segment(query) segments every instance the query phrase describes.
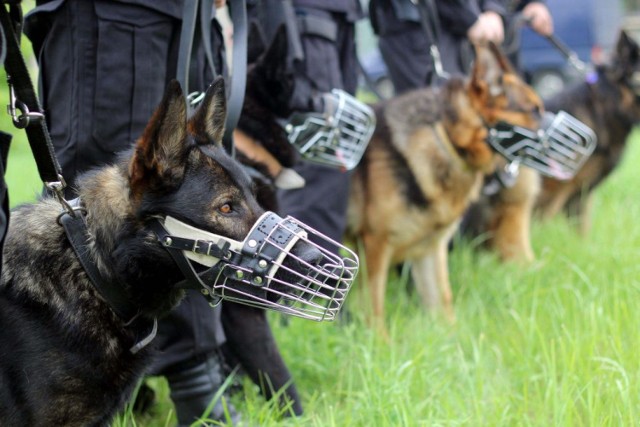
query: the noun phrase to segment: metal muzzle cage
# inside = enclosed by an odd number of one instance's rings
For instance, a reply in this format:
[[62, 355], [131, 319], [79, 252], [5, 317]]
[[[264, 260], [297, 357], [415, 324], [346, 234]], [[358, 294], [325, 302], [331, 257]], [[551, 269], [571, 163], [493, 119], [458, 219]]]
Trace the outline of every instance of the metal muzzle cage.
[[296, 113], [291, 116], [288, 123], [284, 126], [290, 142], [305, 160], [316, 163], [348, 170], [355, 168], [359, 162], [367, 146], [375, 128], [376, 119], [373, 110], [368, 106], [342, 90], [334, 89], [329, 93], [325, 93], [322, 97], [324, 109], [323, 113]]
[[548, 112], [544, 115], [540, 130], [536, 131], [502, 122], [489, 129], [488, 141], [492, 147], [510, 161], [530, 167], [549, 177], [561, 180], [571, 179], [577, 172], [595, 149], [597, 139], [593, 130], [563, 110], [555, 114]]
[[164, 221], [163, 228], [167, 234], [157, 233], [162, 244], [171, 251], [172, 255], [186, 258], [188, 265], [185, 283], [186, 287], [196, 287], [216, 301], [220, 299], [273, 310], [295, 316], [318, 321], [335, 319], [346, 298], [358, 271], [358, 258], [354, 252], [295, 219], [291, 217], [282, 218], [272, 212], [267, 212], [257, 221], [243, 242], [233, 240], [196, 228], [168, 216]]

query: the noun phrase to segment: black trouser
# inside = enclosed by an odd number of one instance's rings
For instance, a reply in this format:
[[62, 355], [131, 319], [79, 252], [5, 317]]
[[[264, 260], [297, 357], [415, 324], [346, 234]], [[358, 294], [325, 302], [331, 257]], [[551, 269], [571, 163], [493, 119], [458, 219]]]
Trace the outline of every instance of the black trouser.
[[[300, 15], [309, 15], [334, 22], [338, 26], [334, 40], [321, 35], [303, 32], [300, 36], [305, 59], [297, 65], [295, 76], [295, 88], [291, 105], [295, 110], [309, 111], [312, 97], [318, 93], [329, 92], [334, 88], [340, 88], [354, 95], [357, 84], [357, 71], [355, 52], [354, 23], [348, 21], [345, 13], [335, 13], [309, 8], [299, 8], [295, 11]], [[332, 168], [301, 161], [294, 169], [306, 179], [305, 188], [295, 190], [279, 191], [278, 200], [281, 211], [298, 219], [337, 241], [341, 241], [346, 227], [346, 213], [349, 190], [349, 173]]]

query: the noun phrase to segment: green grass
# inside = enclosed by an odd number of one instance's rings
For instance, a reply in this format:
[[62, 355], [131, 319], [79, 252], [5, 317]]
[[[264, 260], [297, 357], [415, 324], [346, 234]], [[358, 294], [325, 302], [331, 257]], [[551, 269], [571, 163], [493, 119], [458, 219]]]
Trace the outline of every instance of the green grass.
[[[621, 167], [597, 191], [592, 230], [588, 237], [580, 237], [566, 220], [560, 217], [543, 224], [535, 222], [532, 232], [537, 261], [527, 266], [500, 263], [494, 255], [477, 249], [467, 242], [457, 246], [451, 255], [450, 265], [458, 323], [452, 327], [424, 313], [413, 294], [406, 294], [401, 278], [394, 276], [388, 290], [387, 319], [392, 343], [384, 343], [368, 328], [360, 314], [368, 304], [360, 283], [349, 297], [348, 306], [354, 317], [350, 324], [324, 324], [292, 318], [286, 327], [277, 315], [270, 314], [276, 338], [304, 400], [305, 415], [297, 419], [280, 420], [280, 410], [264, 401], [249, 380], [240, 380], [244, 393], [233, 396], [233, 401], [249, 425], [321, 426], [636, 426], [640, 417], [640, 333], [640, 225], [640, 193], [637, 186], [640, 181], [640, 133], [635, 133]], [[34, 199], [41, 187], [22, 131], [15, 131], [7, 177], [12, 205]], [[154, 377], [151, 383], [158, 392], [158, 403], [151, 414], [138, 418], [129, 411], [117, 419], [113, 426], [171, 426], [175, 420], [165, 381]], [[0, 115], [0, 127], [6, 131], [11, 129], [5, 115]]]

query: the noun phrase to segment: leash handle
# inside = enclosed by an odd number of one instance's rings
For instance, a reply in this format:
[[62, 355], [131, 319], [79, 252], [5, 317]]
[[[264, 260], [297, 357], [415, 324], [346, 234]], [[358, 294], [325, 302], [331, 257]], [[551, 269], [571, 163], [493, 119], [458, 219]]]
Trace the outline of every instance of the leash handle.
[[[549, 41], [560, 53], [569, 63], [572, 66], [578, 71], [584, 73], [588, 72], [588, 67], [586, 63], [581, 60], [576, 52], [570, 48], [567, 44], [560, 39], [554, 34], [548, 35], [543, 37]], [[517, 19], [518, 21], [530, 26], [532, 19], [527, 17], [519, 16]]]
[[571, 49], [562, 41], [555, 35], [552, 34], [544, 37], [568, 60], [569, 64], [573, 66], [577, 71], [582, 72], [586, 72], [588, 67], [582, 60], [580, 60], [576, 52]]

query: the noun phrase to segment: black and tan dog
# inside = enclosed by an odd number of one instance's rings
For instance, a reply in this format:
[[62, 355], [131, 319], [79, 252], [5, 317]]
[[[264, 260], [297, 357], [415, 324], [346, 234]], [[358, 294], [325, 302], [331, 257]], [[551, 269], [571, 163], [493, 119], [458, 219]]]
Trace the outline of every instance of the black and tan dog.
[[447, 261], [447, 246], [469, 204], [478, 197], [484, 175], [494, 170], [498, 158], [487, 143], [488, 127], [500, 120], [534, 129], [539, 127], [542, 102], [532, 89], [519, 78], [498, 48], [491, 44], [476, 46], [476, 60], [470, 79], [453, 78], [438, 89], [421, 89], [396, 97], [376, 107], [378, 123], [369, 146], [353, 177], [349, 209], [349, 236], [362, 240], [366, 258], [368, 284], [373, 304], [373, 319], [385, 334], [382, 320], [388, 269], [394, 263], [411, 260], [413, 279], [424, 306], [441, 308], [450, 319], [454, 319]]
[[79, 179], [79, 193], [88, 235], [87, 257], [125, 305], [137, 313], [135, 322], [129, 323], [94, 287], [57, 220], [63, 208], [53, 198], [13, 210], [4, 251], [0, 302], [0, 426], [106, 426], [116, 412], [122, 408], [152, 357], [153, 351], [149, 345], [134, 353], [132, 346], [148, 335], [153, 319], [168, 312], [182, 298], [183, 292], [174, 285], [185, 278], [171, 256], [150, 229], [156, 218], [170, 215], [193, 226], [241, 241], [263, 211], [256, 200], [249, 177], [236, 162], [214, 143], [220, 141], [226, 115], [224, 81], [218, 78], [210, 87], [200, 108], [188, 122], [184, 96], [177, 81], [170, 84], [160, 105], [133, 149], [123, 155], [118, 163], [87, 173]]
[[622, 30], [617, 41], [616, 49], [609, 64], [600, 66], [582, 82], [561, 92], [553, 98], [545, 102], [545, 107], [550, 111], [565, 110], [593, 129], [597, 137], [597, 145], [594, 152], [574, 177], [567, 181], [560, 181], [548, 178], [544, 178], [542, 190], [537, 202], [537, 210], [542, 218], [548, 218], [562, 212], [577, 218], [581, 232], [586, 233], [590, 227], [590, 218], [589, 211], [593, 191], [615, 168], [623, 155], [626, 141], [633, 128], [640, 120], [640, 46]]

